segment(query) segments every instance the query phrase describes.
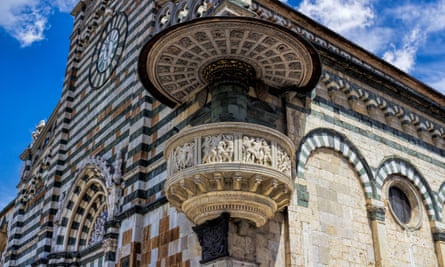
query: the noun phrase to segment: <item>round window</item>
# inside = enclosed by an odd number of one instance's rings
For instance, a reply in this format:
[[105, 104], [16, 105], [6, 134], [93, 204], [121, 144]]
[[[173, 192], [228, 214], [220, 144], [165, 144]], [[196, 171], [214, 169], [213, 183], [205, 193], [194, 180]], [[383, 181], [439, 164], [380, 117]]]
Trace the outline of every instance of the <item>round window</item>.
[[400, 188], [393, 186], [389, 188], [389, 201], [393, 211], [394, 211], [395, 216], [397, 216], [398, 220], [404, 224], [410, 223], [409, 222], [411, 218], [412, 209], [408, 198], [405, 194]]
[[422, 202], [418, 195], [417, 190], [412, 183], [401, 177], [392, 177], [386, 185], [386, 193], [389, 209], [391, 212], [397, 223], [399, 223], [403, 228], [416, 229], [420, 227], [422, 219], [421, 204]]

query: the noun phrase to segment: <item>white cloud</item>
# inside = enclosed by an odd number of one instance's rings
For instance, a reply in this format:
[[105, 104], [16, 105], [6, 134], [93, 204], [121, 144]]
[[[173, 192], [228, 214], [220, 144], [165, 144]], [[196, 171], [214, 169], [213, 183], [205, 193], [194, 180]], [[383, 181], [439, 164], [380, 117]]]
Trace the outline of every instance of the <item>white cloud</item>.
[[352, 29], [343, 35], [347, 39], [361, 46], [365, 49], [373, 53], [379, 53], [384, 50], [387, 45], [388, 41], [393, 37], [394, 31], [393, 29], [386, 27], [371, 27], [363, 29], [361, 28]]
[[346, 38], [356, 43], [369, 51], [376, 53], [381, 52], [387, 44], [387, 42], [393, 34], [393, 29], [385, 26], [376, 25], [376, 11], [369, 0], [303, 0], [297, 8], [301, 12], [307, 15], [340, 34]]
[[433, 62], [430, 62], [426, 65], [416, 68], [414, 72], [415, 76], [426, 82], [430, 86], [445, 95], [445, 61], [440, 59], [440, 58]]
[[[417, 64], [416, 59], [421, 49], [427, 53], [432, 53], [427, 50], [434, 50], [437, 56], [445, 56], [444, 41], [442, 37], [440, 42], [434, 44], [434, 48], [428, 48], [425, 46], [433, 46], [430, 42], [432, 36], [445, 30], [445, 1], [441, 0], [437, 2], [424, 3], [420, 2], [416, 4], [412, 3], [395, 7], [387, 11], [386, 15], [391, 17], [395, 22], [394, 24], [398, 26], [398, 32], [403, 36], [398, 44], [392, 44], [393, 48], [383, 54], [383, 58], [398, 67], [407, 72], [412, 72]], [[436, 82], [433, 86], [437, 86]]]
[[63, 12], [67, 12], [67, 13], [71, 12], [74, 7], [79, 0], [56, 0], [54, 4], [59, 10], [59, 11]]
[[424, 3], [420, 2], [416, 4], [411, 3], [404, 5], [400, 5], [390, 10], [388, 14], [396, 18], [406, 25], [417, 25], [423, 29], [428, 32], [432, 32], [441, 31], [445, 29], [445, 0], [440, 0], [435, 2]]
[[55, 2], [50, 2], [46, 0], [0, 0], [0, 27], [2, 28], [13, 37], [18, 40], [22, 47], [29, 46], [34, 43], [45, 39], [45, 32], [49, 27], [48, 18], [56, 7], [58, 9], [62, 12], [69, 12], [77, 1], [78, 0], [58, 0]]
[[319, 21], [328, 27], [342, 34], [346, 33], [357, 28], [364, 28], [372, 25], [375, 14], [373, 9], [368, 0], [303, 0], [298, 7], [299, 11]]
[[445, 61], [445, 17], [445, 0], [397, 2], [382, 0], [301, 0], [295, 9], [311, 17], [350, 40], [370, 51], [380, 56], [387, 61], [404, 71], [416, 74], [420, 78], [445, 93], [445, 79], [442, 73], [422, 73], [419, 69], [426, 69], [431, 70], [432, 61], [441, 61]]
[[442, 76], [430, 81], [427, 81], [430, 86], [445, 95], [445, 73], [442, 73]]
[[47, 26], [47, 21], [46, 17], [48, 14], [48, 9], [41, 6], [37, 0], [2, 0], [0, 3], [0, 26], [5, 29], [8, 33], [19, 41], [22, 46], [27, 46], [36, 41], [44, 40], [44, 31]]
[[383, 59], [394, 65], [404, 71], [409, 72], [413, 70], [415, 64], [415, 60], [418, 48], [423, 41], [424, 37], [421, 37], [420, 30], [416, 28], [411, 31], [411, 33], [403, 38], [402, 48], [397, 48], [393, 45], [393, 49], [385, 52], [383, 55]]

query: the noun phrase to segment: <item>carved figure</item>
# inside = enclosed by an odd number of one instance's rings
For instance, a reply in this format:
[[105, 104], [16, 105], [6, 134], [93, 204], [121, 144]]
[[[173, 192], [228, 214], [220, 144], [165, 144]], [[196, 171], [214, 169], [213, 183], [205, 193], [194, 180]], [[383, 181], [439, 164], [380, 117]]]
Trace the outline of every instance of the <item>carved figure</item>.
[[36, 125], [36, 129], [33, 133], [32, 131], [32, 138], [34, 142], [39, 136], [43, 128], [44, 128], [46, 124], [45, 120], [41, 120], [37, 126]]
[[218, 162], [227, 162], [232, 161], [233, 153], [233, 137], [231, 136], [222, 136], [222, 140], [218, 142], [217, 151], [217, 155]]
[[57, 211], [56, 218], [56, 222], [59, 222], [61, 218], [63, 211], [63, 206], [66, 195], [66, 193], [64, 190], [60, 195], [59, 200], [58, 198]]
[[271, 148], [270, 146], [264, 138], [250, 138], [245, 136], [243, 137], [242, 148], [243, 160], [246, 162], [261, 164], [263, 165], [269, 163], [270, 165], [272, 161]]
[[122, 157], [117, 157], [116, 161], [115, 162], [113, 167], [114, 173], [112, 175], [112, 179], [113, 183], [118, 184], [122, 183], [121, 182], [121, 171], [123, 162]]
[[191, 19], [196, 18], [203, 17], [211, 9], [221, 4], [219, 0], [204, 0], [196, 1], [183, 0], [179, 1], [167, 1], [161, 8], [159, 12], [159, 17], [155, 25], [156, 31], [159, 31], [169, 26], [172, 26], [178, 23], [184, 22]]
[[263, 164], [271, 165], [272, 163], [272, 157], [271, 148], [264, 139], [262, 143], [262, 148], [264, 153]]
[[233, 136], [226, 136], [224, 137], [225, 141], [225, 149], [223, 152], [222, 161], [231, 161], [233, 160], [234, 148]]
[[249, 137], [245, 136], [243, 138], [242, 144], [243, 160], [247, 162], [253, 161], [252, 160], [253, 156], [252, 152], [253, 152], [251, 148], [253, 146], [252, 142], [253, 142]]
[[182, 146], [178, 146], [174, 151], [174, 155], [175, 167], [176, 170], [180, 170], [184, 169], [193, 165], [193, 155], [194, 143], [187, 143]]
[[278, 149], [277, 152], [277, 168], [282, 172], [288, 174], [290, 174], [291, 168], [291, 162], [289, 156], [285, 152], [280, 149]]
[[88, 245], [92, 245], [97, 243], [101, 241], [103, 239], [105, 232], [105, 226], [106, 218], [108, 217], [106, 209], [104, 209], [98, 217], [97, 217], [93, 227], [93, 230], [90, 237]]
[[119, 185], [113, 184], [111, 188], [108, 189], [107, 203], [108, 213], [108, 218], [106, 219], [111, 220], [118, 213], [119, 209], [119, 203], [122, 191]]
[[206, 137], [205, 137], [203, 145], [203, 157], [202, 162], [205, 163], [215, 162], [217, 159], [217, 150], [216, 143], [219, 143], [218, 136], [208, 136]]
[[205, 137], [203, 144], [203, 158], [202, 163], [222, 162], [228, 162], [233, 161], [234, 145], [233, 140], [233, 136], [229, 135], [220, 135], [216, 136], [209, 136]]

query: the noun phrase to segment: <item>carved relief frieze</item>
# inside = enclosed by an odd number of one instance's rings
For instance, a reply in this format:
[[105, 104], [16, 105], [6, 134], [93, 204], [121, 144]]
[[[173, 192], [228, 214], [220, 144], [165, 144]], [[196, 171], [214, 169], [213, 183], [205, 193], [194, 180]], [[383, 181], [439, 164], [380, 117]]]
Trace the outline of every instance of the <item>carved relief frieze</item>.
[[288, 174], [289, 176], [291, 173], [291, 161], [289, 156], [285, 151], [280, 148], [278, 148], [277, 151], [277, 169], [284, 173]]
[[92, 231], [88, 242], [88, 246], [90, 246], [98, 243], [102, 241], [104, 237], [105, 233], [105, 225], [108, 215], [106, 209], [99, 214], [99, 215], [94, 223]]
[[224, 211], [229, 212], [234, 217], [247, 219], [259, 226], [263, 225], [277, 211], [288, 205], [293, 190], [292, 163], [295, 149], [293, 143], [288, 137], [277, 131], [264, 126], [247, 123], [235, 122], [218, 122], [188, 128], [175, 135], [167, 142], [165, 152], [167, 163], [168, 175], [165, 185], [166, 195], [172, 206], [185, 213], [194, 223], [199, 224], [218, 216]]
[[255, 163], [263, 165], [272, 166], [272, 156], [271, 152], [272, 150], [271, 146], [264, 138], [260, 137], [255, 137], [243, 136], [242, 147], [242, 159], [244, 162]]
[[[173, 174], [183, 170], [197, 165], [208, 164], [221, 163], [240, 162], [248, 164], [256, 164], [275, 169], [285, 174], [290, 176], [291, 166], [290, 154], [278, 144], [275, 140], [257, 136], [245, 135], [239, 132], [234, 132], [231, 134], [222, 133], [224, 134], [212, 135], [206, 136], [204, 131], [204, 136], [198, 137], [199, 142], [192, 141], [179, 145], [172, 149], [170, 160], [170, 172]], [[199, 158], [196, 150], [200, 151]]]
[[219, 135], [215, 136], [207, 136], [203, 138], [203, 143], [202, 150], [203, 156], [202, 163], [225, 162], [231, 162], [235, 159], [233, 158], [234, 152], [234, 139], [233, 135]]
[[193, 166], [194, 150], [195, 144], [192, 142], [181, 145], [175, 148], [173, 154], [173, 161], [175, 162], [174, 166], [174, 170], [177, 171]]

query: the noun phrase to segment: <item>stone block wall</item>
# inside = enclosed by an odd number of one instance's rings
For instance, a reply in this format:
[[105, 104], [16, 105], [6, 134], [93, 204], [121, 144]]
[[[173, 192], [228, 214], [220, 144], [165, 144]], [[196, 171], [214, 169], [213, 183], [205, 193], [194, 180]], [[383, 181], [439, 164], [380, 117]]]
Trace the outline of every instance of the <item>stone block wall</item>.
[[[293, 206], [289, 207], [290, 218], [289, 222], [291, 229], [297, 228], [298, 234], [292, 232], [290, 237], [291, 243], [290, 248], [295, 260], [294, 266], [374, 266], [375, 262], [371, 229], [367, 218], [366, 201], [359, 179], [350, 165], [339, 153], [324, 149], [320, 149], [312, 155], [306, 165], [305, 176], [309, 197], [308, 208], [298, 207]], [[301, 209], [308, 209], [304, 213], [300, 212]]]

